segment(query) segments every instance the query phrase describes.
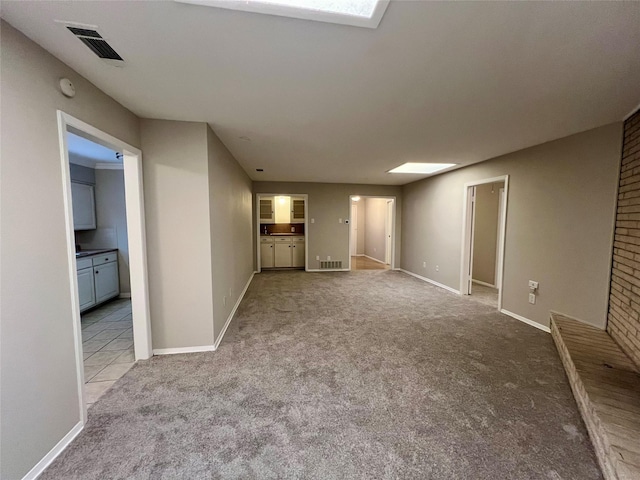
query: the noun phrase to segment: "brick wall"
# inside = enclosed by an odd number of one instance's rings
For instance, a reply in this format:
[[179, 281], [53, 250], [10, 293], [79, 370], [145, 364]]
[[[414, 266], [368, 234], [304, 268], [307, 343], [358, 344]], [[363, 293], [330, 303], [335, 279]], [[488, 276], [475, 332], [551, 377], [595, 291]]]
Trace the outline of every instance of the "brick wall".
[[626, 353], [640, 366], [640, 110], [625, 121], [616, 221], [610, 297], [607, 330]]

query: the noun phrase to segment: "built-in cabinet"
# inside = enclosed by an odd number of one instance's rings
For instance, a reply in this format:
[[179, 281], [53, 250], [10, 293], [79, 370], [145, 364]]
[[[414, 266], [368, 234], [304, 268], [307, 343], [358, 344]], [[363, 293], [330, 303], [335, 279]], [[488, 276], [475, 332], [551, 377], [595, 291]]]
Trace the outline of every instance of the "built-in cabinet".
[[116, 297], [120, 294], [117, 258], [117, 252], [114, 251], [88, 256], [78, 259], [76, 263], [77, 267], [78, 288], [80, 308], [81, 312], [112, 298]]
[[259, 215], [260, 223], [305, 223], [305, 199], [300, 197], [280, 196], [270, 197], [260, 197], [259, 204]]
[[271, 237], [260, 237], [260, 250], [261, 264], [261, 268], [274, 268], [274, 239]]
[[261, 264], [261, 268], [289, 268], [287, 267], [301, 268], [305, 267], [305, 236], [285, 236], [267, 237], [263, 236], [260, 240]]
[[76, 182], [71, 182], [72, 202], [74, 226], [74, 230], [91, 230], [96, 229], [96, 221], [95, 198], [94, 186]]
[[275, 219], [274, 201], [274, 197], [261, 197], [259, 201], [259, 213], [260, 223], [274, 223]]

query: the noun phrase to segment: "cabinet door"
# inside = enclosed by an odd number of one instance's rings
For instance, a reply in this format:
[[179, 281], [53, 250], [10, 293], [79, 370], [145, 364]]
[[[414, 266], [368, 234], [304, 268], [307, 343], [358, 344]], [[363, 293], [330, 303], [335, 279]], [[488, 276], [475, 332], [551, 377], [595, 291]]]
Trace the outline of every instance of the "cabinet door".
[[261, 243], [260, 249], [261, 261], [261, 268], [272, 268], [274, 265], [274, 243]]
[[291, 209], [291, 223], [304, 223], [305, 219], [305, 210], [304, 205], [305, 203], [303, 199], [292, 198]]
[[94, 277], [93, 268], [87, 268], [77, 271], [78, 287], [80, 311], [83, 311], [95, 305], [96, 301], [94, 282]]
[[96, 302], [99, 303], [110, 298], [117, 296], [119, 293], [119, 283], [117, 261], [94, 267], [94, 277], [96, 296]]
[[276, 243], [274, 247], [275, 248], [274, 263], [275, 267], [292, 267], [292, 245], [289, 241], [289, 243]]
[[274, 197], [261, 197], [259, 201], [259, 213], [260, 223], [274, 223]]
[[96, 229], [95, 201], [94, 190], [94, 186], [73, 182], [71, 182], [72, 199], [74, 230], [87, 230]]
[[292, 245], [292, 267], [305, 267], [305, 242], [294, 242]]

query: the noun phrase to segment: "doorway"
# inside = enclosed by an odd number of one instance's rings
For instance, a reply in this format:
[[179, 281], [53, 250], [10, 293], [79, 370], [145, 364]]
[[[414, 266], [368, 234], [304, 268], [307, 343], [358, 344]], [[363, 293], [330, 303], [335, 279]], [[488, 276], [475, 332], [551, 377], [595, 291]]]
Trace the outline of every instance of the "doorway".
[[394, 227], [395, 223], [395, 197], [383, 197], [350, 195], [350, 222], [349, 237], [350, 259], [350, 270], [388, 270], [393, 268], [394, 257], [393, 253], [395, 237]]
[[461, 294], [469, 295], [478, 302], [492, 306], [499, 310], [502, 308], [502, 297], [504, 252], [508, 182], [508, 176], [502, 176], [465, 184], [464, 192], [463, 242], [461, 280]]
[[[63, 112], [58, 110], [58, 129], [62, 172], [63, 196], [67, 237], [68, 271], [70, 279], [79, 401], [82, 421], [87, 422], [87, 400], [91, 399], [93, 387], [85, 386], [85, 371], [84, 358], [94, 356], [98, 341], [112, 344], [98, 357], [115, 357], [116, 347], [128, 346], [116, 355], [122, 360], [148, 359], [152, 355], [147, 275], [141, 151]], [[118, 199], [105, 204], [102, 213], [95, 207], [97, 183], [89, 177], [80, 178], [76, 175], [91, 175], [91, 168], [79, 169], [78, 165], [87, 160], [77, 151], [71, 154], [75, 142], [80, 142], [86, 147], [110, 153], [115, 157], [112, 162], [101, 162], [111, 178], [104, 190], [120, 188]], [[120, 298], [121, 281], [118, 267], [120, 250], [127, 250], [129, 290]], [[104, 219], [110, 215], [117, 217], [114, 206], [119, 201], [126, 210], [126, 218], [112, 219], [114, 228], [101, 228], [100, 218]], [[101, 330], [92, 335], [89, 326], [102, 321]], [[81, 310], [92, 322], [84, 322], [85, 332], [83, 345], [83, 326]], [[89, 248], [78, 252], [77, 245], [83, 243]], [[100, 373], [88, 368], [87, 376]], [[74, 157], [76, 168], [71, 166], [70, 157]], [[72, 181], [71, 168], [75, 169], [73, 179], [85, 181]], [[114, 375], [110, 370], [104, 377]], [[133, 342], [133, 353], [128, 347]], [[116, 371], [124, 367], [112, 367]]]

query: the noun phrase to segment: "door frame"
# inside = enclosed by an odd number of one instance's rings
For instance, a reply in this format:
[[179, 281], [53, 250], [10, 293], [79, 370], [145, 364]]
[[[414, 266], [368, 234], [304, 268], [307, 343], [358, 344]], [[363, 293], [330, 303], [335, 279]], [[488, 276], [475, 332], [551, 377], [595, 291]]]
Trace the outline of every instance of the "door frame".
[[[393, 203], [391, 210], [392, 215], [391, 222], [391, 258], [390, 269], [395, 270], [396, 232], [397, 206], [397, 196], [379, 195], [373, 195], [351, 194], [349, 197], [349, 212], [351, 212], [351, 206], [353, 197], [360, 197], [361, 201], [367, 198], [373, 198], [391, 200]], [[352, 231], [349, 227], [349, 236], [348, 240], [349, 252], [350, 253], [351, 239]], [[349, 255], [349, 265], [348, 270], [352, 271], [352, 260], [351, 255]], [[385, 225], [387, 220], [385, 213]], [[388, 210], [388, 205], [384, 207]], [[349, 220], [351, 223], [351, 218]]]
[[470, 208], [471, 202], [476, 200], [471, 198], [470, 193], [472, 188], [483, 184], [504, 182], [504, 197], [499, 214], [499, 230], [501, 234], [498, 239], [499, 256], [497, 269], [499, 273], [499, 278], [496, 278], [496, 285], [499, 291], [498, 300], [498, 310], [502, 310], [502, 304], [504, 276], [504, 260], [506, 233], [506, 226], [508, 199], [509, 183], [509, 175], [505, 175], [468, 182], [464, 184], [463, 191], [462, 241], [460, 277], [460, 294], [469, 296], [471, 288], [471, 269], [473, 254], [473, 226], [475, 208]]
[[[351, 208], [350, 223], [351, 234], [350, 239], [350, 256], [357, 256], [358, 228], [357, 229], [358, 215], [358, 207], [357, 202], [352, 202], [350, 208]], [[355, 238], [353, 234], [355, 229]]]
[[391, 259], [392, 251], [391, 238], [393, 234], [392, 220], [393, 218], [393, 210], [394, 202], [390, 200], [387, 200], [385, 208], [385, 263], [391, 266]]
[[57, 110], [58, 133], [61, 163], [63, 196], [67, 244], [68, 270], [71, 289], [71, 305], [74, 339], [80, 410], [83, 426], [87, 421], [87, 409], [85, 401], [84, 367], [81, 324], [75, 250], [75, 243], [68, 148], [67, 143], [67, 131], [75, 131], [89, 137], [95, 142], [123, 153], [123, 164], [125, 187], [125, 198], [128, 238], [134, 345], [135, 360], [148, 359], [152, 354], [145, 225], [144, 198], [142, 171], [142, 154], [140, 150], [113, 136], [60, 110]]
[[305, 217], [304, 222], [305, 234], [304, 232], [305, 240], [305, 271], [309, 271], [308, 264], [309, 266], [308, 257], [308, 243], [309, 239], [308, 222], [308, 202], [309, 204], [308, 194], [286, 193], [256, 193], [255, 203], [256, 221], [256, 245], [255, 249], [256, 253], [256, 266], [255, 270], [257, 273], [261, 273], [261, 263], [260, 240], [260, 199], [263, 197], [267, 197], [286, 196], [303, 198], [305, 202]]

